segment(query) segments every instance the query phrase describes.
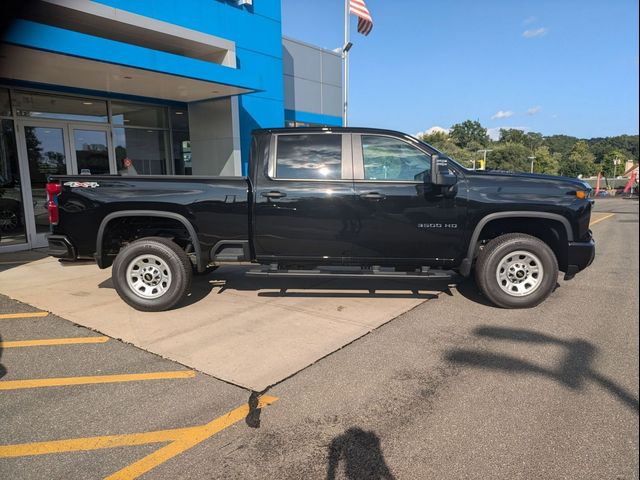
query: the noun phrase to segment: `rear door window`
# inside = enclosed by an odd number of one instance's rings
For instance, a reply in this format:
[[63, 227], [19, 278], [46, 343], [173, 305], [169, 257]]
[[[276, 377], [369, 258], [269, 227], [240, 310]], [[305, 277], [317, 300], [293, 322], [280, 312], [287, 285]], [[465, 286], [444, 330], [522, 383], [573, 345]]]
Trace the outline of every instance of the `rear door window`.
[[275, 178], [280, 179], [323, 180], [342, 180], [342, 134], [309, 134], [277, 135]]

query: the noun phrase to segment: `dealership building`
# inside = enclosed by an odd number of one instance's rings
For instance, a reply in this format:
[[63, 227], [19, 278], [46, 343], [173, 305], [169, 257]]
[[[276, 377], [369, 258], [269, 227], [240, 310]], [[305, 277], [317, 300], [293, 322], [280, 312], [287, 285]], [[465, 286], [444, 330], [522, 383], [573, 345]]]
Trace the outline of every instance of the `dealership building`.
[[254, 128], [315, 125], [341, 125], [341, 61], [340, 54], [282, 36], [280, 0], [95, 0], [42, 0], [30, 2], [3, 34], [0, 50], [0, 253], [44, 246], [48, 223], [45, 188], [46, 178], [52, 174], [118, 174], [128, 157], [139, 175], [243, 175], [247, 168], [251, 132]]

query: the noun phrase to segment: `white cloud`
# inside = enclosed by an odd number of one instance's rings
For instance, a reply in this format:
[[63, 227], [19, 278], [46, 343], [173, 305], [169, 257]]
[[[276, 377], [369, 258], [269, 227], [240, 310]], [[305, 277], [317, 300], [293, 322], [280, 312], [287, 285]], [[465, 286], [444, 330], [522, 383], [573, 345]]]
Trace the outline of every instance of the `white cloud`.
[[441, 127], [439, 126], [432, 126], [431, 128], [427, 129], [425, 133], [427, 134], [431, 134], [439, 132], [447, 134], [449, 133], [450, 129]]
[[529, 16], [523, 21], [523, 25], [528, 25], [533, 23], [537, 21], [537, 17], [533, 16]]
[[445, 128], [438, 126], [433, 126], [428, 129], [424, 131], [420, 132], [417, 133], [413, 135], [414, 137], [419, 138], [423, 136], [424, 135], [431, 135], [431, 134], [439, 132], [447, 134], [449, 133], [450, 129]]
[[544, 27], [539, 27], [541, 28], [525, 30], [522, 34], [523, 37], [527, 38], [531, 38], [543, 36], [547, 34], [548, 32], [548, 28]]
[[500, 110], [494, 114], [491, 118], [492, 120], [499, 119], [503, 119], [508, 118], [514, 115], [514, 112], [510, 111], [506, 111]]
[[491, 139], [495, 141], [499, 140], [500, 134], [500, 130], [503, 129], [507, 130], [510, 129], [522, 130], [525, 133], [530, 131], [530, 127], [514, 126], [504, 126], [502, 127], [497, 127], [487, 128], [487, 133]]
[[540, 106], [535, 106], [530, 108], [526, 111], [527, 115], [534, 115], [538, 113], [542, 110], [542, 107]]

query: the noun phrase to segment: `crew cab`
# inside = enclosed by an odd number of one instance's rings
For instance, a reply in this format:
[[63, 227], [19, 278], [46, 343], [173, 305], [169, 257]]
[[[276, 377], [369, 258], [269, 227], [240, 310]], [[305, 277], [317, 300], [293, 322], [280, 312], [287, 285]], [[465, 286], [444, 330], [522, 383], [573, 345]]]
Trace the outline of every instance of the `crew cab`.
[[435, 279], [474, 275], [481, 290], [492, 303], [503, 308], [531, 308], [546, 299], [556, 286], [559, 270], [568, 280], [591, 263], [596, 251], [589, 226], [591, 211], [590, 186], [576, 179], [538, 175], [470, 171], [429, 145], [403, 133], [375, 128], [319, 128], [265, 129], [253, 131], [248, 177], [148, 176], [51, 176], [48, 188], [51, 232], [48, 238], [50, 255], [67, 260], [94, 259], [100, 268], [112, 267], [113, 285], [123, 300], [136, 309], [156, 312], [174, 307], [188, 294], [193, 274], [203, 274], [224, 263], [252, 262], [258, 265], [247, 273], [259, 277], [286, 276], [313, 276]]

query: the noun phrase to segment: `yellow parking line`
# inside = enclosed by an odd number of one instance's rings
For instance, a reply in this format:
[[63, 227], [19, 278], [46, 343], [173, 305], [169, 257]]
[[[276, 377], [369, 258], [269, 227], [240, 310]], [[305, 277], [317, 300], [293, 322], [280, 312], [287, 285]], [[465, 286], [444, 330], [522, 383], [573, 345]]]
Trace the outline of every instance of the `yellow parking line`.
[[38, 379], [6, 381], [0, 381], [0, 391], [7, 390], [48, 387], [93, 384], [154, 380], [169, 379], [193, 378], [196, 372], [187, 370], [185, 371], [178, 371], [158, 372], [135, 374], [104, 375], [98, 376], [66, 377]]
[[49, 315], [49, 313], [47, 312], [24, 312], [22, 313], [21, 313], [0, 314], [0, 319], [9, 319], [22, 318], [45, 317]]
[[[0, 458], [30, 456], [57, 453], [75, 452], [127, 446], [134, 446], [157, 443], [172, 442], [163, 447], [109, 476], [106, 480], [114, 480], [135, 479], [159, 465], [207, 439], [246, 417], [250, 411], [249, 405], [245, 404], [203, 425], [199, 426], [130, 434], [102, 436], [52, 441], [0, 446]], [[257, 408], [260, 409], [277, 401], [278, 397], [268, 396], [259, 397]]]
[[611, 213], [611, 214], [599, 218], [595, 220], [590, 222], [590, 227], [598, 223], [611, 217], [615, 215], [616, 214]]
[[8, 341], [0, 342], [0, 348], [14, 348], [23, 347], [46, 346], [68, 345], [75, 344], [93, 344], [104, 343], [108, 341], [110, 337], [102, 336], [93, 336], [91, 337], [79, 337], [65, 338], [43, 339], [34, 340], [12, 341]]
[[[247, 403], [206, 424], [198, 427], [194, 427], [191, 431], [183, 433], [171, 443], [150, 454], [136, 462], [105, 478], [105, 480], [122, 480], [135, 479], [159, 465], [198, 444], [246, 417], [249, 413], [250, 409]], [[278, 400], [277, 397], [267, 396], [259, 398], [257, 408], [262, 408], [273, 403]]]

